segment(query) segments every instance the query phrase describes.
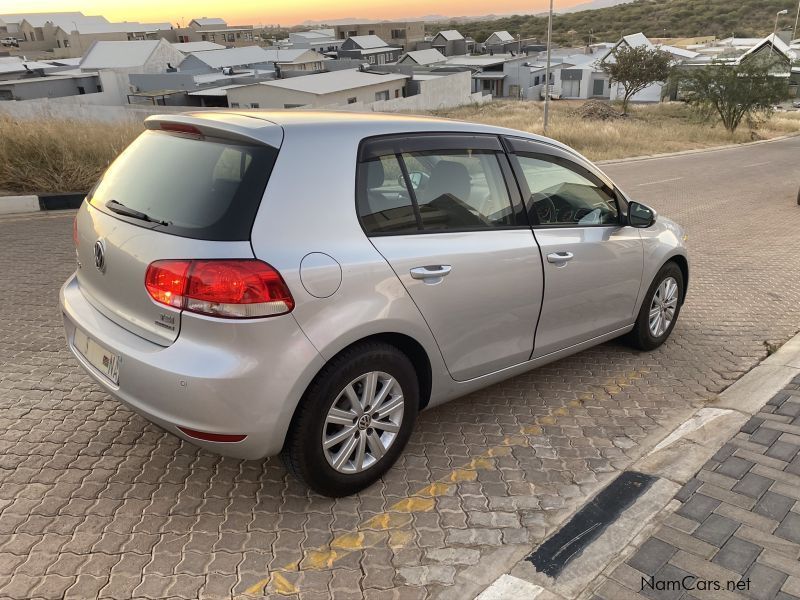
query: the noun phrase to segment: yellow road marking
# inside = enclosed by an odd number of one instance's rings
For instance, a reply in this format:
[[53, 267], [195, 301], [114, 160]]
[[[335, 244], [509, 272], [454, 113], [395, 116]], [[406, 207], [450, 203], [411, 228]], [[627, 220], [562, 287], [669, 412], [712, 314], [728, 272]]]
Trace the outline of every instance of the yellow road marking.
[[[435, 498], [446, 495], [460, 482], [477, 480], [477, 471], [490, 469], [495, 465], [493, 458], [508, 456], [514, 447], [527, 446], [527, 435], [541, 435], [543, 431], [542, 425], [555, 425], [558, 417], [570, 415], [567, 407], [558, 407], [551, 410], [551, 414], [537, 417], [535, 425], [524, 425], [519, 428], [519, 435], [507, 435], [500, 445], [491, 447], [465, 464], [456, 468], [447, 475], [431, 483], [389, 507], [386, 511], [370, 518], [359, 526], [357, 531], [336, 536], [331, 541], [328, 546], [306, 551], [301, 561], [287, 564], [246, 590], [247, 595], [259, 594], [271, 581], [276, 592], [285, 595], [298, 593], [295, 587], [280, 572], [297, 571], [301, 564], [308, 570], [330, 569], [339, 560], [350, 554], [376, 545], [387, 537], [380, 532], [389, 532], [389, 547], [400, 548], [414, 538], [414, 532], [404, 529], [413, 522], [413, 513], [428, 512], [435, 508]], [[568, 407], [581, 407], [585, 401], [594, 399], [596, 393], [615, 394], [650, 372], [647, 368], [626, 373], [622, 378], [608, 379], [602, 384], [594, 387], [595, 392], [583, 392], [578, 400], [569, 401]]]

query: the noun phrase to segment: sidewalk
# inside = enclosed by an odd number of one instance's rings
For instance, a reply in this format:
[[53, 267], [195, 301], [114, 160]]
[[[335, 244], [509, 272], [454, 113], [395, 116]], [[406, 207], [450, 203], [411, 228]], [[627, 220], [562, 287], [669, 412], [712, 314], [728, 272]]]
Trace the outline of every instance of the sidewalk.
[[589, 502], [543, 544], [477, 596], [478, 600], [678, 600], [729, 599], [785, 600], [800, 599], [800, 359], [800, 335], [795, 336], [777, 352], [721, 394], [716, 402], [702, 408]]
[[680, 507], [620, 565], [595, 589], [596, 597], [611, 600], [642, 598], [747, 598], [787, 600], [800, 598], [800, 431], [800, 376], [777, 394], [726, 443], [676, 495]]

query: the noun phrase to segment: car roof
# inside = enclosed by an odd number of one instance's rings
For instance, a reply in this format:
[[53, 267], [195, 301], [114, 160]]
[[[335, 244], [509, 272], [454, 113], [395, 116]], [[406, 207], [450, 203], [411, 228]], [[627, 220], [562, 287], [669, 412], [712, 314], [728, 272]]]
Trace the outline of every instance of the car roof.
[[[255, 110], [198, 111], [183, 114], [195, 118], [209, 118], [223, 123], [226, 115], [243, 116], [268, 122], [280, 126], [289, 137], [293, 130], [312, 128], [319, 134], [329, 131], [340, 137], [354, 137], [360, 139], [372, 136], [411, 133], [468, 133], [517, 136], [553, 145], [574, 153], [572, 149], [556, 140], [528, 132], [496, 126], [431, 116], [426, 116], [386, 113], [364, 113], [345, 111], [303, 111]], [[168, 120], [169, 116], [163, 116], [162, 119]]]

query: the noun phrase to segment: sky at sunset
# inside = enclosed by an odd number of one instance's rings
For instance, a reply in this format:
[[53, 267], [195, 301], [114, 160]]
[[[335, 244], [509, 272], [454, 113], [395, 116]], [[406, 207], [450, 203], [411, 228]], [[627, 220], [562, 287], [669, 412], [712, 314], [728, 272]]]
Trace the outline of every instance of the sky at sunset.
[[[378, 0], [291, 0], [285, 1], [263, 0], [235, 0], [229, 3], [215, 0], [139, 0], [135, 2], [115, 0], [82, 0], [77, 3], [61, 0], [0, 0], [0, 13], [74, 11], [80, 11], [86, 14], [100, 14], [113, 21], [164, 21], [176, 23], [182, 20], [185, 24], [194, 17], [222, 17], [230, 24], [271, 24], [292, 25], [308, 20], [340, 19], [350, 17], [378, 19], [382, 20], [436, 14], [452, 16], [539, 12], [547, 10], [548, 0], [498, 0], [474, 2], [462, 0]], [[563, 8], [584, 2], [587, 0], [556, 0], [556, 7]]]

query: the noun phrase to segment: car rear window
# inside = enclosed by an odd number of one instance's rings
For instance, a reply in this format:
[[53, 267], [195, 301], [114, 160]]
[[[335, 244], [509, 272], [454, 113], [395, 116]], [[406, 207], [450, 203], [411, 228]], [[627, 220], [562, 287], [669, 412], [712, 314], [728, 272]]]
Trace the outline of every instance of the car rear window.
[[[253, 223], [278, 153], [277, 149], [262, 145], [249, 145], [196, 138], [156, 131], [147, 131], [138, 137], [112, 164], [90, 194], [90, 201], [92, 205], [118, 218], [170, 234], [197, 239], [221, 241], [249, 241]], [[109, 211], [107, 204], [113, 200], [166, 225], [157, 225]]]

